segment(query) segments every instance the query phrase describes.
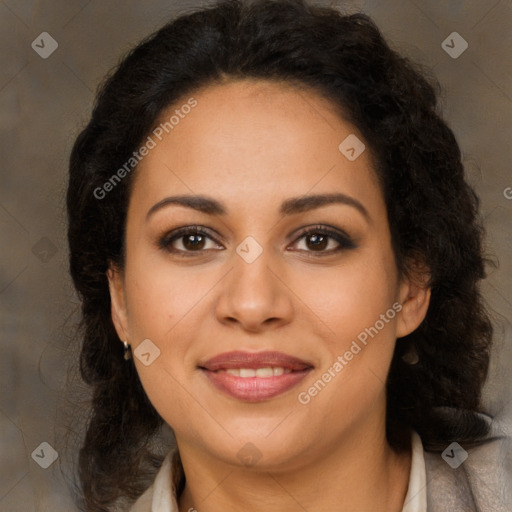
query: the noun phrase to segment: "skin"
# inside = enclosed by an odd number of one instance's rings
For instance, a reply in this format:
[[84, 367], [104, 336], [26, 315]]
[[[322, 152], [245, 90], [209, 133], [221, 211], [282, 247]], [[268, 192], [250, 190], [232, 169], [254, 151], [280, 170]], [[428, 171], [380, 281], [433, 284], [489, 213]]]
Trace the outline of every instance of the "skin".
[[[148, 337], [162, 353], [147, 367], [135, 356], [134, 361], [145, 391], [160, 415], [174, 430], [187, 480], [186, 488], [179, 499], [180, 512], [194, 506], [199, 512], [230, 511], [314, 511], [365, 510], [401, 511], [408, 486], [411, 453], [395, 454], [385, 438], [385, 382], [397, 338], [413, 332], [426, 315], [431, 291], [416, 278], [398, 277], [383, 195], [376, 178], [368, 148], [354, 161], [349, 161], [337, 147], [351, 133], [363, 140], [358, 130], [336, 114], [332, 104], [312, 91], [269, 81], [241, 80], [210, 86], [193, 95], [199, 104], [140, 162], [129, 204], [126, 235], [126, 263], [122, 270], [112, 266], [108, 273], [112, 300], [112, 316], [119, 338], [132, 344], [132, 351]], [[196, 366], [201, 361], [230, 350], [260, 351], [277, 350], [311, 362], [315, 368], [296, 388], [258, 404], [242, 402], [224, 394], [213, 387]], [[299, 403], [297, 394], [306, 390], [344, 353], [361, 332], [376, 322], [397, 301], [403, 309], [306, 405]], [[335, 192], [346, 194], [364, 206], [367, 217], [352, 205], [335, 203], [291, 215], [279, 214], [280, 203], [292, 197]], [[212, 215], [172, 203], [147, 216], [150, 209], [162, 199], [175, 194], [206, 195], [224, 203], [226, 215]], [[199, 251], [184, 245], [183, 236], [164, 249], [158, 243], [169, 232], [192, 224], [206, 227], [211, 235]], [[350, 249], [332, 239], [320, 249], [300, 234], [304, 227], [318, 224], [346, 232], [356, 245]], [[250, 265], [235, 250], [247, 236], [253, 236], [264, 252]], [[261, 457], [254, 465], [244, 466], [236, 455], [250, 441]], [[169, 118], [178, 104], [163, 113], [162, 120]], [[179, 256], [188, 247], [190, 256]]]

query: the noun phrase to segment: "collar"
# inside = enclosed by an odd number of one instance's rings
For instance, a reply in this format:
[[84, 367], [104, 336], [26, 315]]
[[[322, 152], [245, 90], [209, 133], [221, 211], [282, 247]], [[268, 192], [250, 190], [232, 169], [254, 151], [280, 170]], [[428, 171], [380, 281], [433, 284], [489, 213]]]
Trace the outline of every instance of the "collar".
[[412, 431], [412, 455], [411, 466], [408, 489], [403, 505], [402, 512], [427, 512], [427, 506], [426, 468], [425, 465], [423, 444], [419, 435], [414, 431]]

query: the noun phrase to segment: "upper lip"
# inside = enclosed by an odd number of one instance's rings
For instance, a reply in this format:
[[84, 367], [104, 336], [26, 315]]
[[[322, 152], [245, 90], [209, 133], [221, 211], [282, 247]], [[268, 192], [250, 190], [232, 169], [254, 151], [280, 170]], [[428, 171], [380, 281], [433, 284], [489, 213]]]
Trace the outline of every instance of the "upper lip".
[[211, 358], [198, 366], [209, 371], [214, 371], [222, 369], [235, 369], [239, 368], [256, 369], [266, 367], [280, 367], [294, 371], [298, 371], [313, 368], [312, 364], [299, 358], [275, 351], [267, 351], [254, 353], [241, 351], [233, 351], [222, 353]]

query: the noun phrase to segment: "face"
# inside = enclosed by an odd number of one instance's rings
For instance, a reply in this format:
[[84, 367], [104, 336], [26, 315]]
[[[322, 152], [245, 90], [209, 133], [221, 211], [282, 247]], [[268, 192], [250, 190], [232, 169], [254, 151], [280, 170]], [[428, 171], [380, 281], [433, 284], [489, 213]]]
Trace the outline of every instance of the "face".
[[313, 92], [265, 81], [245, 80], [212, 86], [193, 95], [197, 103], [191, 110], [175, 105], [163, 113], [162, 123], [180, 109], [179, 123], [150, 135], [156, 144], [140, 162], [129, 203], [126, 233], [126, 261], [123, 270], [109, 270], [113, 320], [120, 338], [131, 343], [135, 364], [147, 395], [163, 419], [173, 428], [181, 451], [185, 449], [232, 464], [240, 464], [245, 455], [260, 460], [259, 467], [286, 468], [321, 456], [362, 436], [384, 436], [385, 382], [397, 338], [415, 330], [427, 311], [429, 292], [397, 274], [383, 195], [374, 172], [368, 148], [357, 156], [363, 138], [356, 128], [338, 117], [330, 103]]

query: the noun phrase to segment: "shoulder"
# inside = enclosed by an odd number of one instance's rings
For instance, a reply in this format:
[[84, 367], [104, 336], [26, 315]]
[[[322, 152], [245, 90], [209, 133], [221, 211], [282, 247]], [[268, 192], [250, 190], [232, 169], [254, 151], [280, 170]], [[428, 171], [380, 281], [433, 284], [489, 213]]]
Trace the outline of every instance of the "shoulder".
[[427, 512], [510, 512], [512, 508], [512, 488], [511, 481], [512, 459], [512, 439], [506, 432], [505, 423], [499, 418], [495, 417], [490, 423], [491, 429], [487, 437], [474, 447], [464, 447], [455, 442], [446, 447], [444, 451], [424, 451], [427, 486]]

